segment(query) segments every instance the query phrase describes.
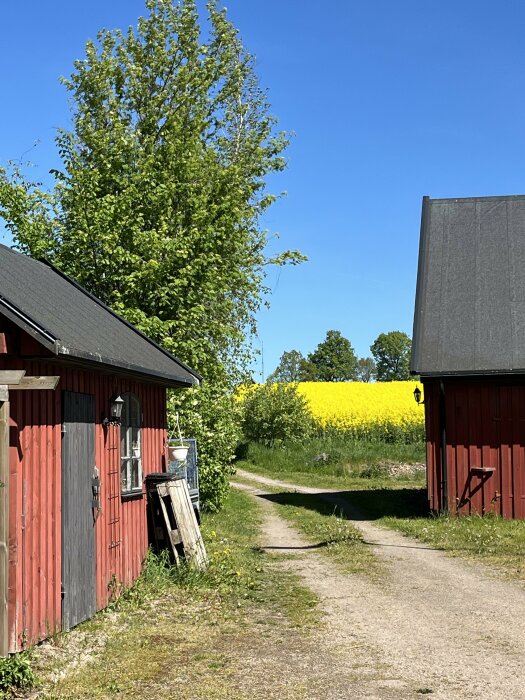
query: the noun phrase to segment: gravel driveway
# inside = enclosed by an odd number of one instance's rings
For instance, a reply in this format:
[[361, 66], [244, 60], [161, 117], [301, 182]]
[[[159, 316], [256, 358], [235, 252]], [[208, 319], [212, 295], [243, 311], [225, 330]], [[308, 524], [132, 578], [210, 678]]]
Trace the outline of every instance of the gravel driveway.
[[[269, 551], [287, 551], [298, 556], [288, 558], [286, 566], [301, 576], [302, 582], [319, 596], [321, 609], [325, 612], [326, 629], [337, 655], [343, 654], [341, 662], [347, 667], [355, 666], [355, 684], [342, 698], [415, 698], [427, 695], [440, 700], [480, 699], [485, 700], [525, 700], [525, 591], [516, 584], [495, 579], [488, 569], [453, 558], [400, 534], [361, 520], [353, 522], [387, 567], [388, 574], [382, 582], [374, 583], [361, 576], [342, 574], [324, 557], [314, 550], [302, 549], [307, 544], [299, 534], [277, 515], [276, 507], [264, 498], [259, 498], [265, 514], [261, 545]], [[257, 482], [257, 486], [236, 485], [258, 498], [265, 495], [264, 486], [281, 487], [307, 493], [327, 493], [317, 489], [295, 486], [238, 470], [237, 476]], [[332, 502], [341, 502], [336, 491], [327, 496]]]

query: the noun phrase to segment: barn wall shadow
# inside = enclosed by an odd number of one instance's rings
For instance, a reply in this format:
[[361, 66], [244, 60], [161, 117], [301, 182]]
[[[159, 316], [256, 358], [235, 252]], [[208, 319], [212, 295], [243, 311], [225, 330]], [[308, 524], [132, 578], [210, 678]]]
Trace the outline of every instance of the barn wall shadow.
[[413, 518], [430, 517], [428, 498], [426, 488], [420, 489], [385, 489], [355, 490], [335, 492], [320, 492], [316, 494], [308, 494], [296, 492], [285, 492], [266, 494], [262, 497], [271, 502], [279, 504], [305, 508], [327, 515], [335, 512], [353, 520], [373, 520], [388, 516], [403, 518]]

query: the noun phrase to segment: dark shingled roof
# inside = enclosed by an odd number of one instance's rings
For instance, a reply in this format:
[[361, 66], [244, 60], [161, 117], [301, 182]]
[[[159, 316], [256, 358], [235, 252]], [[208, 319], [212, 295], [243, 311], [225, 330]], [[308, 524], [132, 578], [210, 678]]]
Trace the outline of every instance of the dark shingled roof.
[[421, 233], [411, 368], [412, 372], [427, 375], [506, 373], [525, 373], [525, 196], [506, 196], [457, 199], [423, 199]]
[[0, 244], [0, 312], [29, 333], [59, 358], [97, 364], [154, 379], [168, 386], [190, 386], [199, 383], [200, 378], [197, 373], [148, 338], [72, 280], [52, 266], [16, 252]]

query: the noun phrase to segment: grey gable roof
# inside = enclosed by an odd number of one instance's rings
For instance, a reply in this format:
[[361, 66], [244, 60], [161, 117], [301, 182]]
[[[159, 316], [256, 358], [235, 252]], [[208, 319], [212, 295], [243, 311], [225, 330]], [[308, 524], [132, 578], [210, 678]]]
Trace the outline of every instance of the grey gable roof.
[[509, 373], [525, 374], [525, 196], [507, 196], [457, 199], [423, 199], [423, 203], [411, 370], [422, 375]]
[[191, 386], [199, 383], [200, 378], [198, 374], [143, 334], [72, 280], [50, 265], [13, 251], [0, 244], [0, 312], [32, 335], [59, 358], [97, 364], [134, 374], [149, 377], [168, 386]]

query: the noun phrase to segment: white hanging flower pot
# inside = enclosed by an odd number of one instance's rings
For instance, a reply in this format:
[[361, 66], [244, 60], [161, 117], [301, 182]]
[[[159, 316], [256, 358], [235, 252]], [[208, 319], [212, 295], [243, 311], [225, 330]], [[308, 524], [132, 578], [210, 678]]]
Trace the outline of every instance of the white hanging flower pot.
[[169, 461], [183, 462], [186, 460], [189, 448], [189, 445], [185, 445], [183, 442], [182, 434], [181, 434], [179, 422], [179, 416], [177, 412], [176, 417], [176, 425], [179, 437], [180, 444], [170, 445], [168, 447], [168, 457]]
[[186, 460], [188, 451], [190, 446], [184, 445], [177, 445], [175, 446], [169, 446], [168, 450], [169, 460], [172, 461], [177, 461], [181, 462]]

